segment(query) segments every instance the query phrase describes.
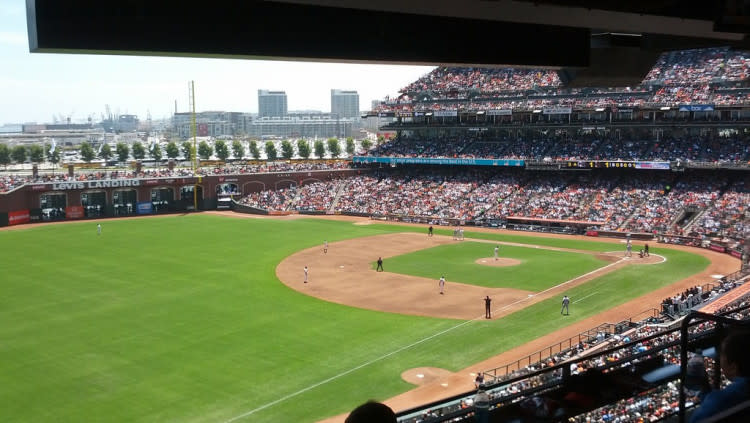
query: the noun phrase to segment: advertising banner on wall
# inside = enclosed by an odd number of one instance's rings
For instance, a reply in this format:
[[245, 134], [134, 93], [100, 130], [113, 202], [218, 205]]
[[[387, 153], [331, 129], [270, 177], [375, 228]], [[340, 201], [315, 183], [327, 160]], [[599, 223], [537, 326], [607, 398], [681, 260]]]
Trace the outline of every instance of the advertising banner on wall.
[[84, 210], [83, 206], [69, 206], [65, 208], [66, 215], [66, 219], [79, 219], [84, 217]]
[[679, 111], [682, 112], [686, 111], [689, 112], [699, 112], [714, 111], [714, 105], [710, 104], [692, 104], [688, 105], [679, 105]]
[[11, 227], [13, 225], [29, 223], [30, 221], [30, 213], [28, 209], [23, 210], [13, 211], [8, 213], [8, 223]]
[[30, 209], [30, 220], [32, 223], [37, 222], [41, 222], [42, 220], [42, 209], [40, 208], [33, 208], [35, 209]]
[[571, 114], [572, 112], [572, 108], [570, 107], [546, 107], [541, 111], [545, 115], [566, 114]]
[[153, 204], [150, 202], [140, 202], [138, 203], [137, 204], [137, 214], [149, 214], [153, 213]]
[[486, 114], [490, 116], [508, 116], [512, 115], [512, 110], [510, 109], [493, 109], [491, 110], [487, 110]]

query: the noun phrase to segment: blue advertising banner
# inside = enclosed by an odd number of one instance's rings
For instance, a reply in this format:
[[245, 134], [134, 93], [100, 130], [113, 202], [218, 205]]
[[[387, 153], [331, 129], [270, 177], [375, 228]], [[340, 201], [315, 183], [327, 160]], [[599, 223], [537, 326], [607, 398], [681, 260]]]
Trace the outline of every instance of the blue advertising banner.
[[708, 111], [714, 111], [714, 105], [708, 104], [703, 105], [699, 104], [694, 104], [692, 105], [680, 105], [679, 107], [679, 111], [697, 112]]
[[137, 204], [137, 214], [149, 214], [153, 213], [153, 206], [151, 202], [140, 202], [138, 203]]
[[526, 164], [524, 160], [508, 159], [481, 159], [459, 158], [411, 158], [381, 157], [354, 156], [352, 159], [353, 163], [362, 163], [407, 164], [453, 165], [467, 165], [490, 166], [505, 166], [522, 167]]

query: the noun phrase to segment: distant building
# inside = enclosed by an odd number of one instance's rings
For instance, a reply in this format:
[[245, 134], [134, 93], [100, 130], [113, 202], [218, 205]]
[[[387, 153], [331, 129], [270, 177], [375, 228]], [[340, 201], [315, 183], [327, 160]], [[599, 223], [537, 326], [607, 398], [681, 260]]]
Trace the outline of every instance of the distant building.
[[333, 89], [331, 91], [331, 113], [342, 118], [359, 119], [359, 96], [357, 91]]
[[23, 130], [23, 126], [25, 125], [19, 124], [5, 124], [1, 126], [0, 127], [0, 133], [21, 133]]
[[258, 117], [282, 117], [288, 115], [287, 96], [285, 91], [280, 91], [258, 90]]
[[101, 122], [101, 126], [103, 127], [106, 132], [133, 132], [138, 130], [140, 122], [137, 115], [120, 115], [115, 118], [114, 117], [106, 119]]
[[[196, 114], [196, 136], [203, 136], [219, 137], [226, 136], [238, 136], [248, 133], [248, 125], [253, 119], [252, 115], [248, 113], [238, 112], [212, 111], [205, 111]], [[173, 125], [179, 137], [185, 139], [191, 137], [191, 112], [175, 113], [173, 117]]]
[[344, 138], [352, 136], [353, 121], [350, 119], [343, 119], [331, 114], [297, 114], [283, 117], [260, 117], [254, 120], [248, 127], [248, 135], [256, 137], [267, 137], [272, 136], [286, 138], [327, 138], [331, 137]]

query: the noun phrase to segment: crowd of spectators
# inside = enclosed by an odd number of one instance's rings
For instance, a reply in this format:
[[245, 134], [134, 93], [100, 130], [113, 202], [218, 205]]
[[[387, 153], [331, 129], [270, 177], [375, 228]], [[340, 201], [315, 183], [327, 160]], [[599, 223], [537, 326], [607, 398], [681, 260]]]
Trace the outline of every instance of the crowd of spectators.
[[428, 138], [420, 137], [401, 137], [382, 144], [364, 154], [369, 156], [450, 158], [517, 159], [548, 161], [587, 160], [660, 161], [706, 162], [717, 163], [747, 163], [750, 159], [750, 141], [746, 137], [668, 136], [655, 140], [645, 134], [635, 133], [627, 133], [624, 138], [618, 134], [583, 133], [570, 136], [566, 134], [546, 134], [539, 132], [524, 136], [510, 137], [481, 137], [461, 136]]
[[[618, 174], [609, 177], [588, 173], [531, 172], [509, 169], [495, 174], [468, 170], [450, 174], [429, 170], [415, 170], [403, 173], [396, 171], [381, 171], [340, 180], [304, 185], [297, 192], [297, 206], [282, 210], [314, 210], [380, 216], [394, 215], [425, 218], [429, 221], [451, 220], [460, 221], [495, 221], [511, 217], [588, 222], [602, 230], [614, 230], [645, 233], [663, 233], [680, 236], [698, 231], [707, 236], [719, 235], [738, 240], [748, 232], [746, 206], [749, 195], [742, 179], [731, 184], [725, 175], [708, 179], [703, 175], [686, 175], [678, 179], [671, 173]], [[255, 201], [253, 206], [268, 210], [279, 210], [279, 199], [267, 194]], [[700, 219], [690, 223], [705, 209], [704, 219], [713, 219], [705, 226]], [[332, 199], [339, 194], [335, 205]]]
[[716, 202], [714, 206], [703, 214], [699, 220], [691, 229], [691, 233], [702, 236], [708, 236], [735, 239], [745, 239], [750, 237], [750, 217], [748, 207], [750, 203], [750, 183], [744, 178], [733, 183]]
[[678, 182], [672, 187], [668, 185], [663, 188], [670, 188], [668, 193], [661, 191], [649, 191], [647, 200], [635, 211], [631, 220], [624, 225], [624, 229], [635, 232], [641, 232], [650, 233], [654, 232], [683, 234], [682, 227], [676, 224], [675, 220], [688, 207], [693, 207], [695, 211], [706, 209], [713, 206], [727, 182], [725, 178], [716, 178], [709, 180], [700, 177], [692, 176]]
[[675, 105], [689, 103], [729, 105], [744, 104], [750, 101], [750, 95], [746, 91], [726, 92], [736, 84], [744, 82], [750, 77], [750, 54], [725, 48], [709, 48], [667, 52], [658, 59], [640, 86], [617, 88], [568, 89], [564, 87], [556, 71], [528, 69], [438, 67], [401, 90], [402, 95], [396, 99], [388, 99], [377, 107], [376, 111], [481, 110], [496, 109], [530, 110], [542, 107], [559, 106], [578, 108], [615, 107], [640, 107], [646, 105]]
[[285, 211], [289, 210], [297, 192], [295, 187], [276, 190], [267, 190], [251, 193], [238, 200], [240, 204], [267, 211]]
[[667, 85], [705, 84], [720, 81], [742, 81], [750, 77], [750, 56], [747, 52], [731, 50], [727, 47], [696, 49], [666, 52], [662, 54], [644, 79], [644, 83], [659, 83]]
[[330, 208], [342, 184], [342, 181], [333, 181], [329, 182], [316, 182], [303, 185], [297, 189], [297, 200], [294, 206], [297, 211], [324, 212]]
[[470, 90], [476, 91], [480, 93], [493, 93], [505, 91], [518, 91], [550, 86], [551, 87], [560, 86], [561, 82], [558, 73], [555, 71], [536, 69], [496, 68], [444, 67], [438, 67], [401, 90], [404, 93], [418, 93], [428, 91], [439, 95], [443, 98], [454, 98]]

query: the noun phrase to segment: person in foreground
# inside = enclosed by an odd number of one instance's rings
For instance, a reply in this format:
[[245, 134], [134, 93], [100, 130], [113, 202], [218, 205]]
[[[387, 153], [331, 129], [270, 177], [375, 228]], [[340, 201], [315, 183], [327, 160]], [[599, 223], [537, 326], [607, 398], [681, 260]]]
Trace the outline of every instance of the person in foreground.
[[345, 423], [396, 423], [397, 421], [396, 416], [392, 409], [386, 405], [375, 401], [369, 401], [354, 409], [345, 420]]
[[[698, 423], [745, 401], [750, 400], [750, 386], [747, 381], [750, 376], [750, 331], [737, 331], [731, 333], [722, 340], [720, 355], [720, 365], [725, 377], [732, 382], [723, 389], [709, 392], [702, 401], [700, 405], [690, 418], [690, 423]], [[744, 413], [750, 413], [746, 409]]]

